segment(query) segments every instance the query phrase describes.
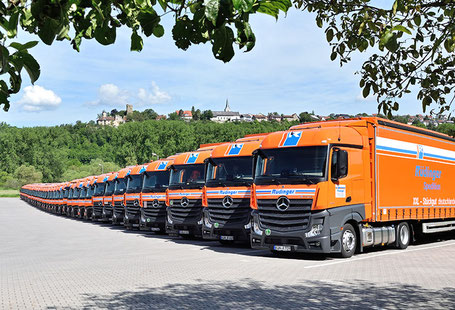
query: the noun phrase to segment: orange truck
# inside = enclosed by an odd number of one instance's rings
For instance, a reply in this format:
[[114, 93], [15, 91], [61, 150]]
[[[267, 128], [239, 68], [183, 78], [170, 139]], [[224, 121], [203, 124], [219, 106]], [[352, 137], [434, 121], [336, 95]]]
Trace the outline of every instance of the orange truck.
[[103, 200], [105, 191], [105, 183], [108, 179], [109, 178], [109, 174], [102, 174], [104, 175], [97, 176], [95, 181], [95, 186], [92, 198], [93, 203], [91, 220], [94, 221], [98, 221], [102, 219]]
[[102, 207], [101, 218], [100, 220], [104, 222], [110, 222], [112, 221], [113, 211], [113, 196], [115, 189], [115, 180], [118, 176], [118, 172], [117, 172], [110, 174], [106, 182], [105, 183], [105, 191], [103, 195], [103, 203]]
[[141, 205], [140, 230], [159, 232], [165, 232], [166, 218], [166, 191], [169, 186], [169, 182], [170, 172], [169, 167], [174, 163], [173, 159], [176, 157], [174, 156], [165, 159], [157, 160], [152, 162], [147, 165], [143, 178], [144, 178], [143, 188], [141, 194], [141, 199], [142, 203]]
[[336, 253], [345, 258], [369, 246], [391, 245], [402, 249], [406, 248], [415, 236], [455, 229], [455, 187], [452, 177], [455, 173], [455, 139], [439, 133], [378, 118], [357, 118], [356, 119], [320, 122], [294, 126], [288, 131], [272, 133], [266, 137], [255, 154], [255, 172], [252, 196], [253, 220], [251, 243], [253, 248], [286, 251], [325, 253]]
[[126, 191], [127, 183], [127, 177], [131, 171], [132, 166], [121, 169], [118, 173], [117, 177], [115, 180], [115, 184], [114, 193], [112, 197], [113, 203], [113, 210], [112, 219], [111, 223], [117, 225], [124, 225], [124, 211], [125, 213], [124, 195]]
[[167, 215], [166, 232], [173, 236], [196, 237], [202, 237], [202, 225], [203, 221], [202, 214], [202, 191], [205, 184], [205, 159], [209, 158], [214, 147], [220, 144], [202, 145], [197, 151], [183, 153], [176, 156], [173, 163], [170, 167], [170, 175], [169, 188], [167, 192]]
[[128, 229], [135, 228], [139, 229], [140, 219], [140, 207], [142, 203], [141, 200], [141, 194], [143, 182], [143, 174], [146, 170], [146, 164], [134, 166], [127, 177], [127, 185], [125, 193], [125, 205], [124, 222], [124, 226]]
[[250, 135], [230, 143], [223, 144], [214, 148], [210, 156], [206, 161], [206, 183], [203, 191], [204, 221], [202, 233], [204, 239], [214, 240], [218, 240], [222, 243], [231, 243], [235, 241], [250, 242], [251, 212], [250, 204], [251, 188], [253, 181], [253, 151], [259, 148], [261, 142], [265, 136], [263, 133], [258, 135]]

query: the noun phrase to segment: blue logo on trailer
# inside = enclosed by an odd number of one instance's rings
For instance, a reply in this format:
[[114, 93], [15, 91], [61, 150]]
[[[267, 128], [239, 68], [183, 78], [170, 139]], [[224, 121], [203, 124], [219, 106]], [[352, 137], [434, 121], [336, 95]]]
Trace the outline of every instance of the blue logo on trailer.
[[103, 180], [103, 182], [106, 182], [108, 180], [108, 176], [106, 176]]
[[79, 186], [80, 189], [83, 185], [83, 183], [80, 183]]
[[186, 163], [191, 164], [195, 163], [199, 155], [199, 153], [191, 153], [186, 162]]
[[118, 178], [118, 173], [116, 173], [114, 179], [114, 180]]
[[242, 143], [240, 144], [235, 144], [231, 145], [229, 151], [228, 150], [228, 155], [236, 155], [240, 154], [240, 153], [242, 149], [244, 144]]
[[157, 168], [157, 170], [165, 170], [166, 167], [168, 163], [168, 161], [163, 161], [162, 163], [161, 161]]
[[423, 159], [424, 157], [424, 153], [423, 146], [421, 145], [417, 145], [417, 158], [419, 159]]
[[286, 139], [282, 145], [283, 147], [288, 146], [297, 146], [298, 143], [301, 137], [302, 132], [298, 132], [292, 131], [288, 133], [287, 134]]
[[142, 166], [141, 170], [139, 172], [140, 174], [146, 171], [146, 166]]
[[131, 170], [129, 170], [126, 175], [127, 176], [129, 176], [131, 172]]

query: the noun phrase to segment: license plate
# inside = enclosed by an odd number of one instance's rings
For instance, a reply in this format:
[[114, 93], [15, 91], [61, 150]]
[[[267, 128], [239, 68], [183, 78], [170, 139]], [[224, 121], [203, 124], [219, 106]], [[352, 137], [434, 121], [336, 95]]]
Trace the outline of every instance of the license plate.
[[281, 245], [276, 245], [272, 248], [276, 251], [279, 251], [288, 252], [292, 251], [292, 247], [291, 246]]
[[132, 227], [139, 227], [139, 224], [133, 224]]
[[220, 236], [220, 240], [234, 241], [232, 240], [234, 240], [234, 236]]
[[152, 226], [151, 231], [160, 231], [160, 228], [154, 227], [153, 228]]
[[179, 230], [179, 234], [186, 235], [190, 234], [189, 230]]

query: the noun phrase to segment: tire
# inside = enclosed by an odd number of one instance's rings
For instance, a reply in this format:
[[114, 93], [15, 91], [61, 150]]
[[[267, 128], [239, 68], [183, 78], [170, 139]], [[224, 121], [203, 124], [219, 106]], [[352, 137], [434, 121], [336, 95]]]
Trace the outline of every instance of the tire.
[[399, 249], [406, 249], [410, 243], [411, 237], [411, 232], [409, 224], [406, 222], [402, 222], [397, 226], [396, 231], [396, 247]]
[[351, 224], [346, 223], [343, 227], [343, 229], [340, 242], [341, 242], [341, 251], [340, 256], [343, 258], [348, 258], [352, 257], [356, 250], [358, 237], [356, 232], [354, 228]]

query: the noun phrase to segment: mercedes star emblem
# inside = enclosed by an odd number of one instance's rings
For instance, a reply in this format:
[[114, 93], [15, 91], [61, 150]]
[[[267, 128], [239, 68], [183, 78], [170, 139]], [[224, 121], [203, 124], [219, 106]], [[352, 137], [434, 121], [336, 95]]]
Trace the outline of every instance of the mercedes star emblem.
[[135, 199], [133, 204], [135, 207], [139, 206], [139, 202], [136, 198], [136, 201]]
[[233, 198], [230, 196], [225, 196], [223, 199], [222, 203], [225, 208], [228, 208], [232, 206], [233, 202]]
[[156, 199], [154, 201], [153, 199], [152, 205], [154, 208], [158, 208], [160, 205], [159, 201]]
[[281, 197], [279, 197], [276, 203], [276, 205], [277, 209], [281, 211], [285, 211], [289, 208], [290, 204], [290, 200], [287, 197], [283, 196]]
[[189, 201], [187, 197], [183, 197], [183, 199], [182, 197], [180, 203], [182, 207], [187, 207], [189, 205]]

